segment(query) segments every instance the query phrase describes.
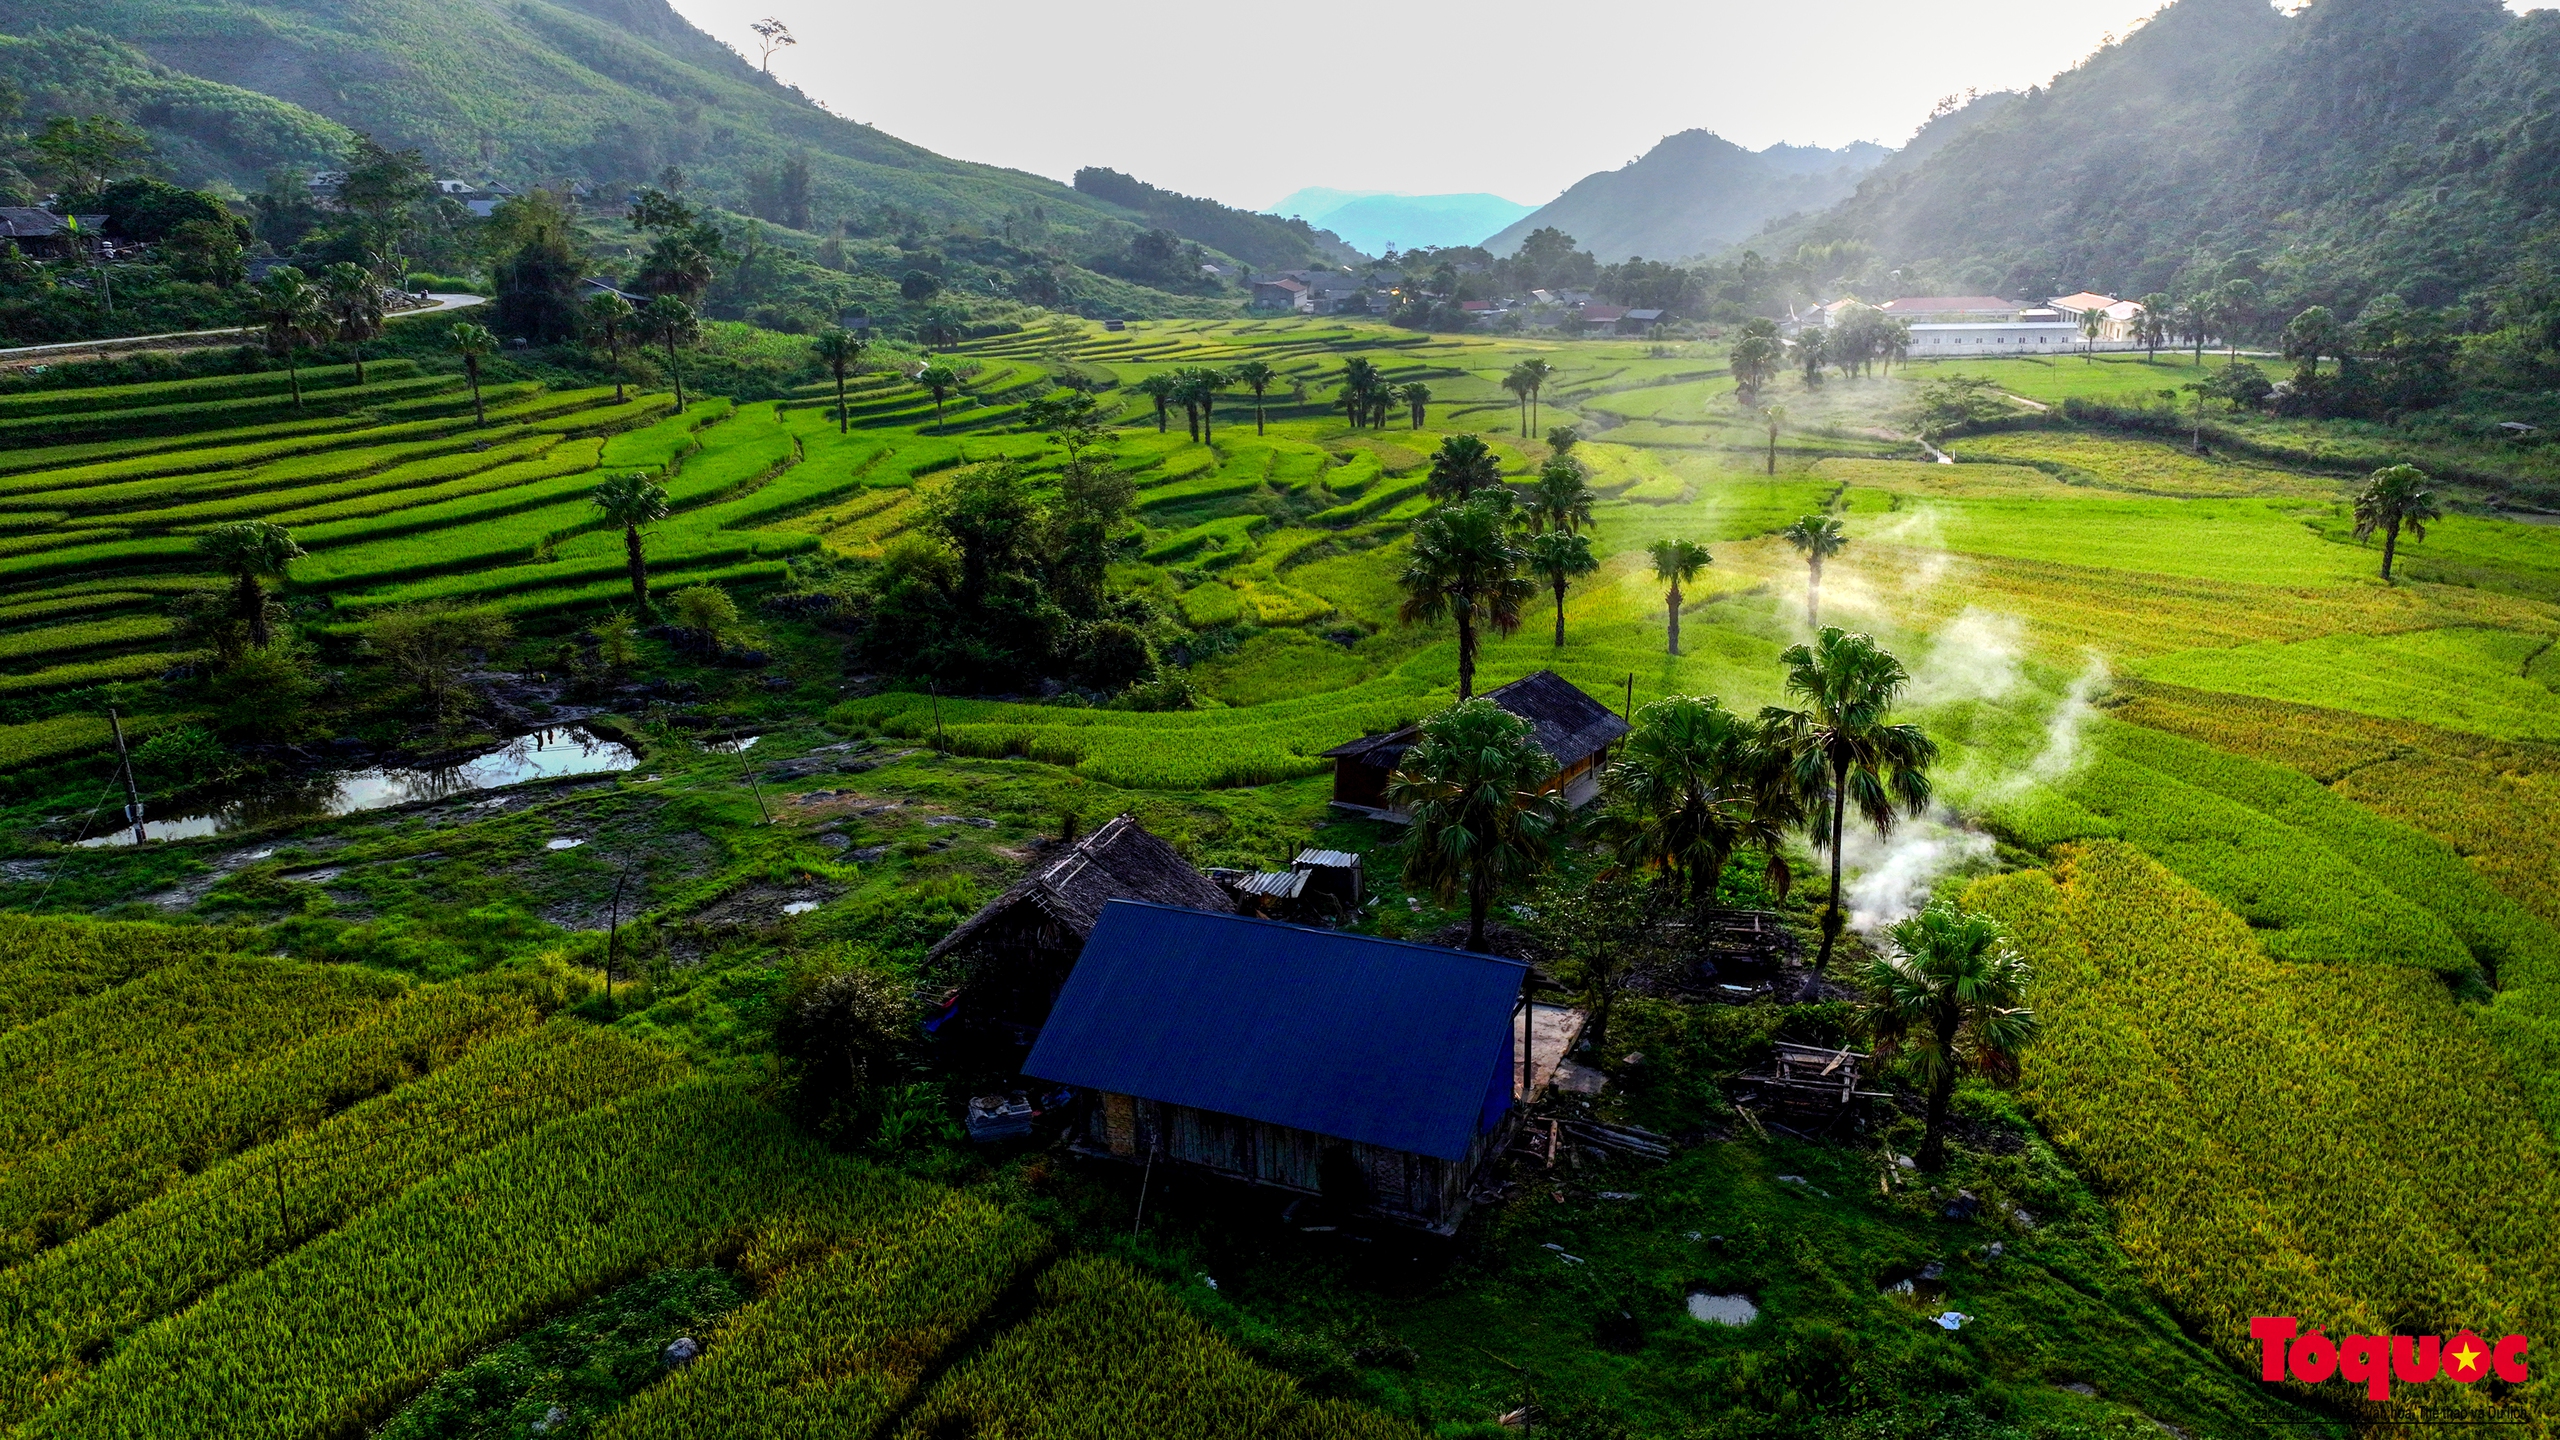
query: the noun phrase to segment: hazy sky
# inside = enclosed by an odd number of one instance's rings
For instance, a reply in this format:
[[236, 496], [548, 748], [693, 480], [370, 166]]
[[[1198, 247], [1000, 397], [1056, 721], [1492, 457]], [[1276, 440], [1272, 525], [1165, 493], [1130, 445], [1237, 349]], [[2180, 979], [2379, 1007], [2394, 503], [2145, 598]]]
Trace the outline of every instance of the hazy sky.
[[1385, 0], [1350, 7], [1168, 4], [1158, 0], [979, 0], [971, 5], [808, 5], [799, 0], [673, 0], [685, 17], [755, 57], [749, 21], [771, 14], [790, 24], [800, 44], [774, 56], [773, 71], [842, 114], [948, 155], [1068, 179], [1080, 165], [1106, 165], [1174, 189], [1259, 209], [1306, 185], [1426, 193], [1488, 192], [1540, 204], [1583, 175], [1626, 163], [1668, 133], [1701, 126], [1754, 149], [1774, 143], [1903, 142], [1940, 95], [2039, 84], [2157, 9], [2161, 0], [1588, 0], [1480, 0], [1464, 5]]

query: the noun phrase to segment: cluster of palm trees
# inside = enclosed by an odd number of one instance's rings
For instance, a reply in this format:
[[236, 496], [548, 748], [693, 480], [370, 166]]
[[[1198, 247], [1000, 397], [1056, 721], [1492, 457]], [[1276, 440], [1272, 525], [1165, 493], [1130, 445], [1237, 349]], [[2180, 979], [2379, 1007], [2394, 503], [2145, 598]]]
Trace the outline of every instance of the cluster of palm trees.
[[1533, 439], [1539, 432], [1537, 409], [1544, 384], [1554, 375], [1554, 367], [1543, 358], [1531, 358], [1517, 363], [1508, 371], [1500, 383], [1503, 388], [1513, 394], [1521, 409], [1520, 435]]
[[[1845, 922], [1841, 899], [1845, 831], [1852, 816], [1882, 835], [1929, 807], [1937, 747], [1919, 727], [1892, 718], [1910, 678], [1902, 664], [1871, 637], [1831, 627], [1781, 653], [1786, 701], [1746, 716], [1707, 696], [1671, 695], [1643, 706], [1602, 778], [1600, 806], [1589, 828], [1620, 872], [1652, 877], [1664, 904], [1696, 913], [1714, 907], [1727, 868], [1747, 851], [1761, 858], [1766, 885], [1783, 897], [1794, 885], [1785, 845], [1792, 834], [1809, 833], [1830, 871], [1819, 964], [1828, 965]], [[1503, 889], [1536, 879], [1572, 827], [1571, 815], [1549, 786], [1555, 763], [1536, 745], [1529, 724], [1485, 698], [1465, 699], [1427, 723], [1389, 784], [1389, 800], [1409, 814], [1405, 880], [1448, 901], [1463, 896], [1469, 912], [1468, 946], [1480, 949], [1488, 907]], [[1962, 1064], [1997, 1066], [2032, 1034], [2033, 1016], [2020, 1005], [2027, 969], [1992, 923], [1939, 902], [1892, 929], [1886, 950], [1863, 968], [1870, 1021], [1880, 1046], [1907, 1049], [1930, 1092], [1930, 1133], [1921, 1162], [1935, 1169], [1953, 1073]]]
[[343, 262], [329, 266], [315, 282], [296, 266], [279, 267], [251, 290], [251, 309], [268, 352], [286, 361], [294, 404], [299, 409], [303, 403], [298, 376], [300, 351], [336, 340], [352, 347], [356, 385], [365, 384], [362, 344], [379, 334], [387, 318], [382, 289], [370, 272], [355, 264]]
[[1279, 375], [1264, 362], [1252, 361], [1228, 370], [1211, 367], [1190, 367], [1154, 373], [1139, 380], [1130, 388], [1153, 401], [1160, 434], [1166, 431], [1171, 406], [1182, 406], [1191, 439], [1202, 444], [1214, 441], [1214, 408], [1218, 397], [1237, 384], [1245, 385], [1253, 395], [1257, 435], [1264, 432], [1264, 394]]
[[1583, 465], [1568, 454], [1551, 455], [1524, 496], [1504, 484], [1497, 455], [1479, 436], [1464, 434], [1447, 437], [1433, 455], [1425, 492], [1440, 504], [1413, 523], [1411, 550], [1397, 580], [1404, 597], [1398, 615], [1407, 624], [1453, 620], [1458, 631], [1459, 700], [1470, 698], [1483, 629], [1508, 636], [1522, 625], [1524, 608], [1543, 582], [1555, 595], [1555, 645], [1565, 644], [1564, 605], [1570, 583], [1599, 569], [1589, 535], [1596, 498]]
[[1349, 424], [1356, 428], [1386, 428], [1398, 407], [1405, 411], [1412, 429], [1419, 430], [1426, 424], [1428, 404], [1433, 397], [1430, 386], [1419, 379], [1398, 384], [1366, 357], [1353, 357], [1345, 361], [1338, 398]]

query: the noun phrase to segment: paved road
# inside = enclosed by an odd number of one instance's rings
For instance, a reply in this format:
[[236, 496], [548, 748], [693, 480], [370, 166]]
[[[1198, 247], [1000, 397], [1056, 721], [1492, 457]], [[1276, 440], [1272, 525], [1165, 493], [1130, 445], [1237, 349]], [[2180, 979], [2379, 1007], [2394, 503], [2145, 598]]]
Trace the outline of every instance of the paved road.
[[[49, 354], [102, 353], [109, 350], [126, 351], [145, 349], [167, 342], [179, 342], [254, 334], [250, 326], [222, 329], [107, 338], [17, 347], [0, 348], [0, 362], [41, 358]], [[465, 308], [485, 303], [486, 297], [469, 294], [431, 293], [429, 306], [394, 312], [388, 317], [393, 320]]]

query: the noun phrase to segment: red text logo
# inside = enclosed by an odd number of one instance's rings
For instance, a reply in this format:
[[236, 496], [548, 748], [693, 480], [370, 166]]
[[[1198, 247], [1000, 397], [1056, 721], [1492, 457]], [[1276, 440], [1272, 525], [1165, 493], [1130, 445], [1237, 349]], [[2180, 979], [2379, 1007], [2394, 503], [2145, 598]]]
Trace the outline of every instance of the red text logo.
[[2262, 1380], [2273, 1382], [2288, 1378], [2315, 1384], [2335, 1378], [2364, 1385], [2371, 1400], [2387, 1400], [2393, 1379], [2406, 1383], [2421, 1383], [2443, 1379], [2468, 1386], [2492, 1375], [2515, 1384], [2529, 1379], [2526, 1336], [2508, 1334], [2493, 1345], [2468, 1329], [2448, 1340], [2438, 1336], [2345, 1336], [2333, 1342], [2318, 1326], [2304, 1334], [2295, 1317], [2256, 1317], [2250, 1322], [2250, 1335], [2262, 1346]]

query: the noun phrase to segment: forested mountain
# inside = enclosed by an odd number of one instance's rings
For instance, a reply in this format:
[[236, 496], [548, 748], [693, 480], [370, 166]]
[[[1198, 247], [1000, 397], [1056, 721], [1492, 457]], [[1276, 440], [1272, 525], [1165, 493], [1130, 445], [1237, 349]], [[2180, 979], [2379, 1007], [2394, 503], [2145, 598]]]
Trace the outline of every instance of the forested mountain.
[[1717, 250], [1758, 230], [1773, 219], [1828, 206], [1851, 193], [1859, 178], [1892, 152], [1863, 142], [1838, 150], [1780, 145], [1755, 153], [1702, 129], [1672, 135], [1621, 169], [1586, 176], [1557, 199], [1509, 225], [1483, 244], [1495, 254], [1509, 254], [1533, 231], [1551, 226], [1575, 237], [1604, 263], [1636, 256], [1672, 260]]
[[2482, 299], [2549, 245], [2560, 208], [2560, 11], [2511, 14], [2495, 0], [2319, 0], [2290, 18], [2261, 0], [2182, 0], [2045, 88], [1983, 101], [1947, 120], [1972, 121], [1942, 143], [1912, 147], [1875, 171], [1837, 208], [1752, 241], [1764, 254], [1789, 255], [1800, 241], [1864, 242], [1881, 268], [1900, 267], [1947, 291], [2039, 295], [2090, 287], [2121, 294], [2193, 292], [2230, 279], [2250, 279], [2283, 314], [2315, 302], [2353, 310], [2384, 293], [2423, 307]]
[[0, 72], [26, 95], [25, 115], [104, 113], [146, 131], [158, 169], [181, 184], [256, 192], [272, 170], [334, 167], [351, 129], [423, 154], [436, 173], [528, 185], [583, 178], [611, 197], [679, 167], [696, 200], [820, 234], [845, 221], [858, 233], [934, 235], [958, 225], [1070, 264], [1124, 273], [1145, 269], [1144, 233], [1159, 226], [1217, 250], [1229, 239], [1253, 249], [1255, 264], [1307, 263], [1325, 252], [1302, 227], [1240, 213], [1214, 235], [1180, 228], [1183, 217], [1140, 211], [1033, 174], [953, 160], [829, 112], [686, 22], [665, 0], [232, 0], [14, 0], [1, 15]]

